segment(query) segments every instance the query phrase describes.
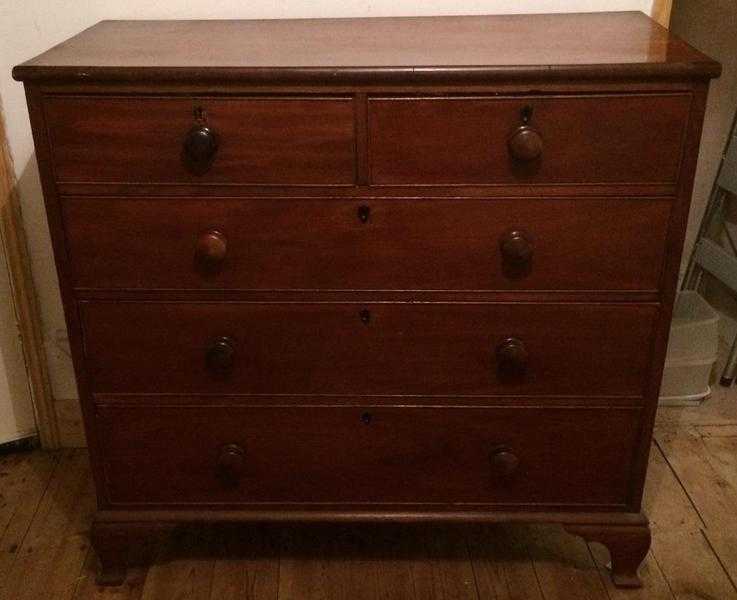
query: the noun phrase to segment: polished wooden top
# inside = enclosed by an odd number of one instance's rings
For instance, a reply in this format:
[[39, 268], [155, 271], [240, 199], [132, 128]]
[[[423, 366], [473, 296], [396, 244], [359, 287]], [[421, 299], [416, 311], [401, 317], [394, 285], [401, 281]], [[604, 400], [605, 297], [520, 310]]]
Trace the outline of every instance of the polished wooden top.
[[343, 83], [400, 81], [405, 82], [486, 81], [565, 78], [712, 77], [719, 74], [719, 65], [670, 33], [640, 12], [574, 14], [340, 19], [165, 21], [103, 21], [13, 70], [16, 80], [51, 79], [127, 81], [150, 80], [238, 80], [260, 82], [320, 82]]

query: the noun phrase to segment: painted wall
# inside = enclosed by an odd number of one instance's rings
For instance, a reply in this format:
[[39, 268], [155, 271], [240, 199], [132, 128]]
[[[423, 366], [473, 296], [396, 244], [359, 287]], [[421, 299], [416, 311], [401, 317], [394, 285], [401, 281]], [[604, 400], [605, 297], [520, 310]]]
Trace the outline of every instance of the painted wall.
[[[687, 248], [692, 247], [717, 171], [737, 106], [737, 20], [737, 2], [733, 0], [681, 0], [674, 3], [671, 26], [674, 32], [699, 49], [722, 63], [723, 71], [721, 78], [712, 82], [703, 132], [686, 244]], [[722, 335], [730, 345], [737, 334], [737, 296], [707, 275], [704, 279], [706, 285], [702, 291], [707, 299], [721, 314]], [[737, 200], [731, 202], [729, 216], [732, 223], [737, 223]], [[684, 266], [689, 255], [684, 253]]]
[[[737, 3], [733, 0], [677, 0], [672, 9], [671, 30], [697, 48], [722, 63], [723, 71], [722, 76], [711, 83], [698, 164], [686, 243], [687, 248], [692, 247], [717, 171], [737, 105]], [[684, 265], [689, 255], [684, 253]]]
[[[573, 12], [636, 10], [652, 14], [654, 0], [404, 0], [363, 0], [350, 2], [343, 0], [251, 0], [245, 3], [234, 0], [96, 0], [0, 0], [0, 95], [5, 105], [8, 135], [17, 171], [33, 271], [41, 308], [53, 389], [57, 398], [70, 398], [76, 395], [69, 354], [65, 342], [65, 328], [35, 159], [22, 86], [9, 78], [12, 66], [33, 56], [102, 19], [267, 18], [439, 15], [444, 14], [481, 14]], [[655, 0], [656, 8], [663, 3]]]

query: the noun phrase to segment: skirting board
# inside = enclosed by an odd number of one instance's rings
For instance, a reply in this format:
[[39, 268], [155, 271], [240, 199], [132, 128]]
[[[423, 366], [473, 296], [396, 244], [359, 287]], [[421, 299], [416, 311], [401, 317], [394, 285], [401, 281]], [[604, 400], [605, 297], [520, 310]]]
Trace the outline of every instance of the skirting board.
[[652, 18], [656, 20], [661, 26], [668, 28], [669, 26], [673, 3], [673, 0], [654, 0], [652, 10]]
[[62, 399], [54, 401], [54, 406], [58, 430], [59, 447], [66, 448], [79, 448], [87, 446], [82, 417], [80, 402], [78, 399]]
[[23, 354], [40, 442], [44, 448], [58, 448], [58, 434], [56, 426], [56, 417], [48, 372], [41, 328], [41, 319], [33, 284], [24, 228], [22, 222], [20, 206], [16, 185], [15, 174], [5, 134], [4, 125], [0, 112], [0, 241], [5, 252], [13, 302], [22, 342]]

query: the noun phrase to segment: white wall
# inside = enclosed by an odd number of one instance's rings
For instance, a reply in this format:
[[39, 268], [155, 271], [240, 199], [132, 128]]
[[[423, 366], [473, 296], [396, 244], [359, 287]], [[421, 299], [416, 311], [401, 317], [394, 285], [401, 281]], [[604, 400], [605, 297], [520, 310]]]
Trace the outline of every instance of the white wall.
[[64, 337], [64, 322], [41, 195], [22, 85], [11, 80], [10, 73], [12, 67], [102, 19], [275, 18], [435, 15], [446, 14], [478, 14], [572, 12], [635, 10], [651, 13], [654, 0], [405, 0], [401, 2], [394, 0], [251, 0], [246, 2], [235, 0], [97, 0], [0, 0], [0, 96], [5, 106], [7, 131], [17, 171], [34, 277], [40, 302], [53, 388], [56, 398], [69, 398], [76, 394], [68, 352], [60, 342]]

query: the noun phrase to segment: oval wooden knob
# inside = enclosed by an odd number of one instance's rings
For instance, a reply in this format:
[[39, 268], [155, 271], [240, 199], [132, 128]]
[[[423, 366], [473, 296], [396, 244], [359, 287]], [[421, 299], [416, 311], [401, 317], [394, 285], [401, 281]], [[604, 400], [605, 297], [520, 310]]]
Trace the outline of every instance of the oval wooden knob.
[[500, 477], [509, 477], [515, 473], [519, 465], [519, 458], [508, 448], [498, 448], [492, 453], [491, 458], [492, 468], [495, 474]]
[[202, 174], [206, 172], [212, 164], [218, 148], [218, 141], [217, 136], [212, 129], [204, 125], [195, 125], [185, 136], [183, 151], [183, 155], [185, 164], [190, 171], [195, 174]]
[[496, 347], [496, 357], [498, 370], [501, 375], [512, 376], [518, 376], [524, 374], [527, 368], [528, 362], [528, 353], [524, 343], [517, 338], [511, 337], [506, 339]]
[[227, 240], [222, 232], [215, 230], [208, 230], [200, 235], [197, 240], [195, 252], [195, 257], [199, 264], [208, 269], [212, 269], [221, 265], [225, 258], [227, 253]]
[[218, 456], [217, 463], [218, 474], [225, 482], [233, 484], [237, 482], [243, 474], [245, 466], [245, 452], [242, 447], [236, 444], [229, 444], [222, 447]]
[[512, 157], [517, 160], [527, 162], [537, 159], [541, 156], [543, 149], [543, 141], [539, 132], [534, 128], [528, 125], [522, 125], [511, 135], [508, 141], [508, 148]]
[[232, 369], [235, 357], [235, 349], [233, 340], [230, 337], [219, 337], [212, 341], [206, 352], [206, 362], [207, 366], [211, 371], [220, 372], [226, 372]]
[[500, 241], [500, 246], [503, 258], [506, 262], [517, 265], [521, 265], [530, 261], [533, 253], [533, 246], [529, 239], [519, 230], [512, 230], [503, 235]]

